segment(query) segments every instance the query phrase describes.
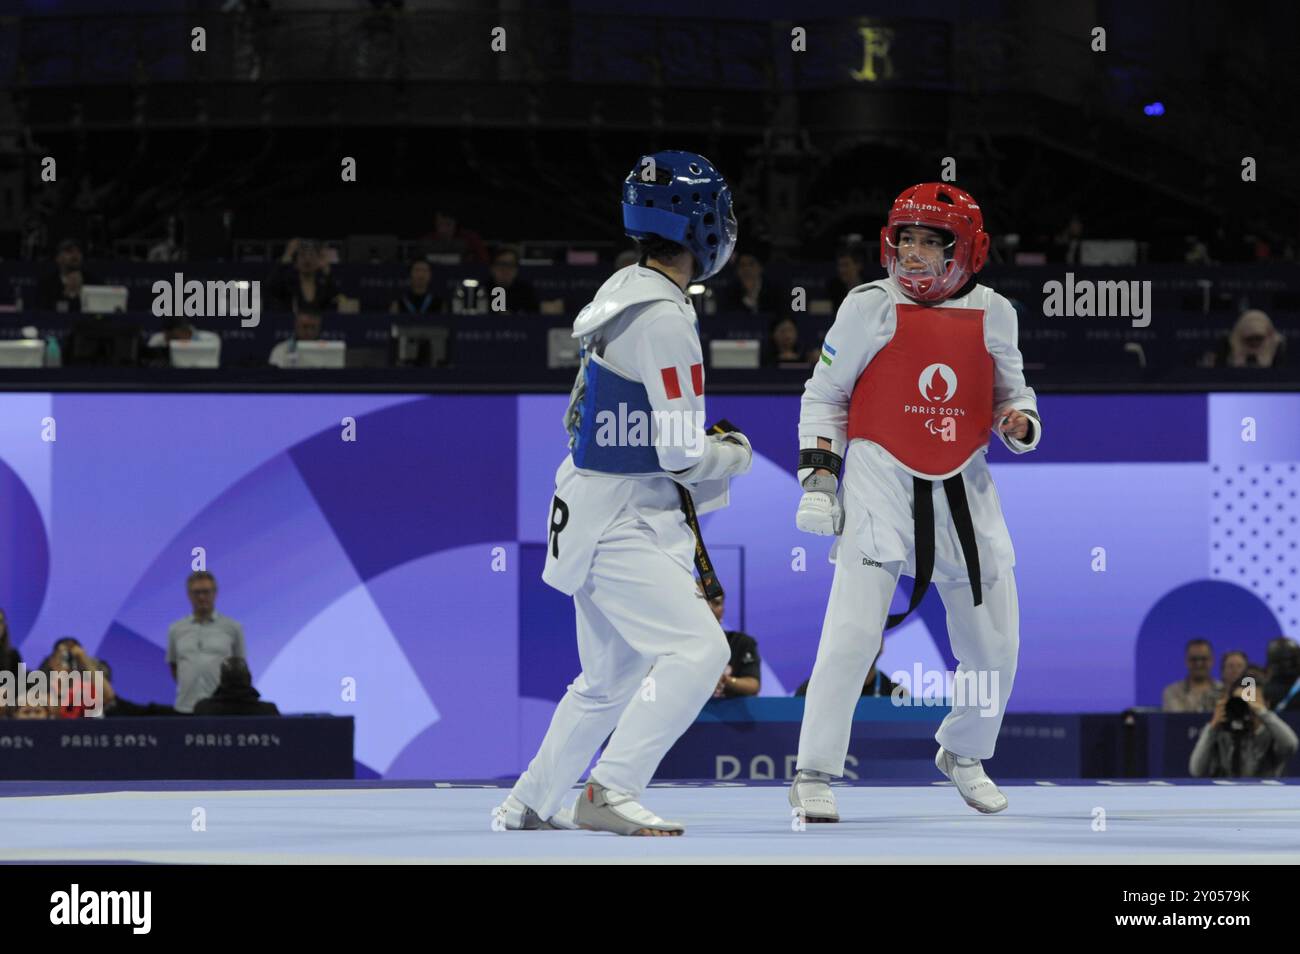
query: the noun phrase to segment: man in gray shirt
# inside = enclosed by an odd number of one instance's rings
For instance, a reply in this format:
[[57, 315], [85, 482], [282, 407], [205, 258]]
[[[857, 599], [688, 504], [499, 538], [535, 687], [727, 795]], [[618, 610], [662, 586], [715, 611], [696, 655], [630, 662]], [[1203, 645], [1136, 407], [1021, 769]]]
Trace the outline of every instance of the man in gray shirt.
[[1224, 686], [1212, 677], [1213, 652], [1209, 641], [1201, 637], [1189, 641], [1184, 652], [1188, 678], [1167, 685], [1163, 690], [1161, 710], [1165, 712], [1211, 712], [1224, 690]]
[[175, 709], [183, 713], [192, 713], [195, 703], [212, 695], [219, 683], [221, 663], [228, 657], [247, 658], [242, 627], [238, 622], [215, 611], [216, 583], [212, 573], [200, 570], [191, 573], [187, 581], [187, 591], [193, 610], [192, 614], [175, 622], [169, 627], [167, 659], [177, 686]]

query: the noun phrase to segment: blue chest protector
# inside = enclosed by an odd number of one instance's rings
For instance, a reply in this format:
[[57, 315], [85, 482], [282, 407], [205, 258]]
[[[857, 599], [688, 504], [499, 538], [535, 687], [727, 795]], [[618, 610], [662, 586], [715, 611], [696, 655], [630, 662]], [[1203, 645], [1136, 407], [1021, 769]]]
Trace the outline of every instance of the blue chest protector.
[[596, 360], [584, 348], [583, 365], [566, 420], [574, 466], [583, 469], [612, 474], [646, 474], [663, 472], [652, 437], [653, 414], [645, 385], [622, 376]]

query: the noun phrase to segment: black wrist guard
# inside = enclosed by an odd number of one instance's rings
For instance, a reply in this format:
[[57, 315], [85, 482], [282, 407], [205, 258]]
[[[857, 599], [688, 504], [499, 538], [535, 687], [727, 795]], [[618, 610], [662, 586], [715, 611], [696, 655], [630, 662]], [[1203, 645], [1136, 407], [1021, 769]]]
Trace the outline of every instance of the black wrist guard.
[[841, 473], [843, 461], [841, 457], [828, 450], [817, 448], [800, 449], [798, 469], [802, 470], [807, 468], [818, 469], [825, 469], [838, 479]]

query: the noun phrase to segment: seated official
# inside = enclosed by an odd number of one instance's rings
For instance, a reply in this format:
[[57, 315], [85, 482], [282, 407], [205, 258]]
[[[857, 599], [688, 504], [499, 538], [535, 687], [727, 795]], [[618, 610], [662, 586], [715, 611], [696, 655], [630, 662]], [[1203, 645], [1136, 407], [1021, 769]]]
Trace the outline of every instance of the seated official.
[[401, 294], [391, 302], [389, 309], [391, 314], [416, 315], [434, 314], [443, 311], [443, 304], [440, 298], [435, 295], [431, 287], [432, 269], [427, 261], [417, 260], [410, 265], [408, 284]]
[[[761, 662], [758, 652], [758, 644], [754, 638], [742, 632], [723, 630], [731, 651], [731, 657], [720, 678], [713, 695], [715, 699], [758, 695], [761, 687]], [[721, 625], [725, 610], [725, 596], [719, 596], [709, 601], [710, 608]], [[703, 590], [697, 580], [696, 593], [703, 598]]]
[[836, 257], [836, 275], [825, 282], [826, 295], [830, 299], [833, 310], [837, 312], [848, 292], [867, 281], [866, 274], [866, 253], [861, 243], [853, 243], [839, 248]]
[[302, 341], [316, 341], [321, 339], [322, 319], [320, 312], [307, 309], [301, 309], [295, 313], [293, 334], [286, 340], [278, 342], [272, 349], [268, 358], [268, 365], [280, 368], [291, 368], [297, 365], [297, 342]]
[[232, 656], [223, 661], [218, 688], [211, 696], [196, 703], [192, 713], [197, 716], [277, 716], [281, 714], [273, 702], [260, 701], [260, 693], [253, 686], [250, 672], [245, 658]]
[[33, 290], [31, 306], [39, 310], [75, 313], [80, 313], [80, 295], [83, 285], [98, 285], [103, 283], [99, 277], [84, 272], [81, 246], [77, 240], [68, 238], [61, 241], [56, 250], [55, 269], [40, 278]]
[[167, 347], [172, 340], [193, 341], [201, 343], [213, 343], [221, 341], [220, 335], [214, 332], [194, 328], [186, 318], [164, 318], [162, 331], [153, 333], [147, 340], [146, 347], [153, 349]]
[[490, 268], [491, 278], [489, 285], [489, 295], [494, 295], [497, 288], [504, 292], [504, 314], [534, 314], [540, 312], [540, 304], [536, 291], [530, 282], [519, 277], [519, 254], [514, 248], [504, 247], [495, 251]]
[[753, 252], [743, 252], [735, 255], [734, 280], [720, 291], [718, 298], [718, 311], [770, 315], [789, 307], [789, 298], [783, 298], [779, 291], [764, 282], [762, 261]]
[[[877, 664], [884, 645], [878, 653], [865, 677], [861, 697], [888, 697], [893, 695], [897, 688], [900, 697], [908, 694], [906, 690], [902, 688], [878, 670]], [[799, 685], [794, 694], [796, 697], [806, 696], [810, 678]]]

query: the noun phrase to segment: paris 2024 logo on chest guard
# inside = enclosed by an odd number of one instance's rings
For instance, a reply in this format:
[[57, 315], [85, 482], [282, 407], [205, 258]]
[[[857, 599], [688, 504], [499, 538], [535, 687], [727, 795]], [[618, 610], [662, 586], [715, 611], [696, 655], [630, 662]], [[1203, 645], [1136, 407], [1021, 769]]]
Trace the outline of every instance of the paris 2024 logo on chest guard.
[[[944, 406], [956, 396], [958, 385], [957, 373], [948, 365], [941, 363], [933, 363], [924, 368], [918, 378], [917, 388], [926, 404], [909, 408], [911, 412], [948, 417], [964, 414], [964, 409]], [[943, 436], [945, 428], [935, 417], [928, 417], [925, 423], [926, 430], [937, 436]]]

